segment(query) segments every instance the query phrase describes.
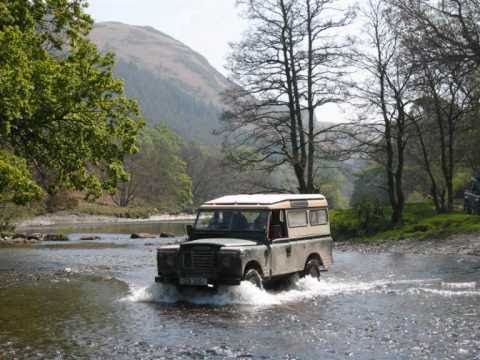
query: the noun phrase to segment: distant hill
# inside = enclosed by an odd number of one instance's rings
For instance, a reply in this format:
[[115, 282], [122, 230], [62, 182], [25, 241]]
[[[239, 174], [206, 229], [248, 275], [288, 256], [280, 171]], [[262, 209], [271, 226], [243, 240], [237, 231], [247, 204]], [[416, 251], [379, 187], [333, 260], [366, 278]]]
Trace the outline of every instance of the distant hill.
[[90, 35], [91, 40], [103, 51], [111, 51], [116, 54], [117, 60], [116, 72], [117, 76], [125, 80], [126, 91], [129, 96], [137, 98], [149, 123], [165, 122], [173, 129], [188, 139], [204, 143], [211, 143], [220, 142], [210, 133], [213, 129], [218, 127], [218, 121], [221, 110], [220, 93], [229, 86], [229, 82], [224, 76], [211, 66], [205, 58], [184, 44], [165, 34], [151, 27], [134, 26], [116, 22], [96, 23]]

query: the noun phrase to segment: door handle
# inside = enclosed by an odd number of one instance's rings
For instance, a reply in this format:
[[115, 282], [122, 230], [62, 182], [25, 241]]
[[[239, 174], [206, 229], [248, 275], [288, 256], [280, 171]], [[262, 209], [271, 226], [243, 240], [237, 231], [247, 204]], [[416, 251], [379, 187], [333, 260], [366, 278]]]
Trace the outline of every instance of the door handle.
[[291, 245], [288, 245], [286, 248], [286, 253], [287, 257], [290, 257], [291, 255], [292, 249]]

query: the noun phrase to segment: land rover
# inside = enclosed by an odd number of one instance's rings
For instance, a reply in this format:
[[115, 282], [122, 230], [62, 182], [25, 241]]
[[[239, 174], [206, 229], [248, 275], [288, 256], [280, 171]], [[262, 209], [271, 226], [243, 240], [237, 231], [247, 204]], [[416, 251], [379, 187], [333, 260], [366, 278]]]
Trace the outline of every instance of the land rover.
[[332, 263], [332, 241], [329, 222], [327, 201], [323, 195], [259, 194], [255, 195], [239, 195], [227, 196], [206, 202], [199, 209], [193, 226], [187, 226], [188, 239], [181, 244], [162, 246], [157, 249], [158, 282], [174, 284], [178, 286], [198, 286], [215, 288], [220, 285], [238, 285], [243, 281], [249, 281], [259, 287], [278, 279], [284, 279], [293, 275], [319, 277], [321, 272], [328, 270]]

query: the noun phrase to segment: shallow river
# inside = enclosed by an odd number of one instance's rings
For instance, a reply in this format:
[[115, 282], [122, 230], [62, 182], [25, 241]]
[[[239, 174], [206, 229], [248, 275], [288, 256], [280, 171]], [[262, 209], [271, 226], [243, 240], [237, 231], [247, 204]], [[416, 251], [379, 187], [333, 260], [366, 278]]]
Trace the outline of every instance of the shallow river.
[[[195, 292], [181, 295], [173, 288], [154, 284], [155, 268], [155, 248], [166, 239], [130, 240], [127, 235], [106, 233], [94, 244], [77, 241], [81, 235], [74, 232], [71, 236], [73, 247], [58, 244], [27, 249], [0, 249], [0, 359], [223, 359], [480, 359], [480, 257], [394, 255], [390, 254], [335, 253], [335, 264], [329, 273], [323, 274], [322, 280], [302, 279], [288, 289], [266, 292], [247, 284], [237, 287], [223, 288], [215, 295]], [[181, 233], [182, 225], [172, 224], [166, 230]], [[80, 229], [91, 233], [96, 229]], [[111, 228], [100, 231], [115, 231]]]

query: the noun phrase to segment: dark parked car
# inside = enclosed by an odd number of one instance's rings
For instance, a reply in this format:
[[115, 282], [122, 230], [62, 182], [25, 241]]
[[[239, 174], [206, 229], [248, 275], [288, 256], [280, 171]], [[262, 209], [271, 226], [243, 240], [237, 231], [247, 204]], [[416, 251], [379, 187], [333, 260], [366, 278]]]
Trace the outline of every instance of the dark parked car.
[[332, 239], [330, 233], [327, 202], [323, 195], [314, 195], [267, 194], [269, 195], [238, 195], [222, 197], [203, 204], [198, 211], [196, 222], [189, 230], [188, 240], [182, 244], [159, 247], [157, 251], [158, 276], [155, 281], [183, 286], [217, 287], [219, 285], [239, 285], [242, 280], [249, 281], [260, 287], [266, 282], [287, 278], [293, 275], [308, 275], [318, 278], [321, 271], [326, 271], [332, 263]]
[[473, 177], [470, 186], [464, 193], [464, 209], [466, 213], [473, 214], [480, 214], [480, 177]]

